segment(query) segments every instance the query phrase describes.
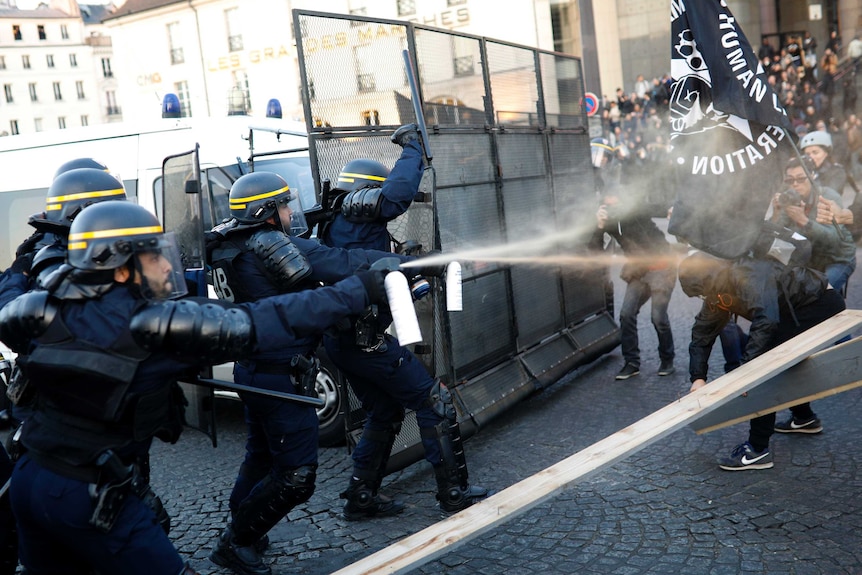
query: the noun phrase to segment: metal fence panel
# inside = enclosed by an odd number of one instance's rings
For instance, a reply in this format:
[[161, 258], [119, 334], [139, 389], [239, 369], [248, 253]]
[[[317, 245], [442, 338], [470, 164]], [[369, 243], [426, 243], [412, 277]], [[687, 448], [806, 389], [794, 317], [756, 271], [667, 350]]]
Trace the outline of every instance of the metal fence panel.
[[[527, 265], [494, 259], [515, 252], [514, 243], [568, 231], [586, 223], [596, 208], [580, 62], [573, 57], [403, 22], [307, 11], [293, 11], [312, 161], [320, 179], [334, 180], [342, 166], [353, 158], [371, 157], [391, 167], [401, 151], [386, 138], [400, 124], [416, 121], [402, 53], [409, 49], [416, 73], [434, 163], [421, 184], [429, 202], [415, 202], [405, 214], [389, 224], [390, 231], [399, 242], [414, 238], [427, 249], [436, 248], [459, 259], [463, 268], [463, 312], [446, 312], [438, 279], [431, 299], [418, 305], [423, 338], [420, 355], [435, 375], [445, 378], [475, 422], [484, 421], [525, 393], [544, 375], [588, 361], [609, 348], [602, 343], [615, 337], [613, 320], [592, 321], [607, 312], [603, 265]], [[542, 255], [583, 254], [584, 240], [572, 237], [570, 243], [546, 250]], [[589, 352], [575, 353], [574, 335], [585, 325], [591, 334]], [[506, 381], [504, 374], [522, 374]]]

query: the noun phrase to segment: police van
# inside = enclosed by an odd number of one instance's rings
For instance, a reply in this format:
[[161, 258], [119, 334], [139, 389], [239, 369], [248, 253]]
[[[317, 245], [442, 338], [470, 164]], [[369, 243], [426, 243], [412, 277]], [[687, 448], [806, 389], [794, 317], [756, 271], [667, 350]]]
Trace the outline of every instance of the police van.
[[[143, 123], [116, 123], [4, 137], [0, 138], [0, 166], [4, 167], [0, 190], [0, 269], [6, 269], [14, 259], [16, 247], [34, 231], [27, 223], [30, 215], [44, 211], [47, 192], [56, 169], [70, 159], [92, 158], [106, 165], [109, 171], [122, 181], [129, 198], [157, 214], [168, 230], [198, 234], [229, 216], [228, 195], [232, 183], [242, 175], [254, 171], [271, 171], [280, 174], [299, 195], [305, 210], [315, 204], [315, 188], [309, 160], [305, 124], [279, 118], [277, 102], [271, 101], [267, 111], [274, 112], [263, 118], [240, 115], [204, 119], [164, 117]], [[324, 405], [316, 409], [320, 420], [320, 442], [325, 445], [344, 441], [344, 408], [346, 403], [340, 374], [322, 357], [321, 370], [317, 380], [317, 392]], [[187, 388], [190, 397], [189, 423], [211, 435], [215, 444], [214, 411], [210, 400], [195, 387]], [[231, 363], [214, 367], [208, 378], [213, 384], [232, 382]], [[199, 209], [190, 209], [185, 197], [189, 191], [200, 192]], [[191, 254], [193, 266], [203, 267], [203, 253]], [[177, 106], [168, 95], [162, 110]], [[216, 387], [215, 396], [236, 396]], [[183, 189], [191, 181], [196, 182], [195, 190]]]

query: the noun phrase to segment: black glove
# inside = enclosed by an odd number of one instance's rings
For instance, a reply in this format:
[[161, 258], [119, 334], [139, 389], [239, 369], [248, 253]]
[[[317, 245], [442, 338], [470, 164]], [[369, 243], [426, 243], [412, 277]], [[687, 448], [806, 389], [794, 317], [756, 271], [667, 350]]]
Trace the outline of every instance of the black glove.
[[205, 248], [206, 256], [208, 261], [212, 261], [212, 254], [215, 249], [218, 248], [224, 239], [224, 236], [217, 232], [212, 231], [204, 232]]
[[44, 233], [36, 231], [16, 248], [16, 257], [18, 257], [33, 252], [36, 246], [44, 237]]
[[439, 250], [430, 250], [425, 256], [414, 261], [420, 265], [416, 266], [412, 266], [408, 269], [418, 275], [429, 277], [441, 277], [445, 275], [446, 267], [447, 263], [439, 263], [424, 265], [422, 265], [423, 260], [428, 259], [435, 259], [443, 253]]
[[419, 139], [418, 125], [410, 123], [412, 124], [407, 124], [400, 127], [392, 134], [391, 139], [393, 143], [397, 144], [403, 148], [410, 142]]
[[13, 273], [29, 275], [31, 268], [34, 253], [30, 252], [18, 256], [14, 261], [10, 267]]
[[355, 274], [361, 281], [371, 304], [386, 302], [386, 294], [384, 282], [385, 274], [382, 270], [363, 270]]

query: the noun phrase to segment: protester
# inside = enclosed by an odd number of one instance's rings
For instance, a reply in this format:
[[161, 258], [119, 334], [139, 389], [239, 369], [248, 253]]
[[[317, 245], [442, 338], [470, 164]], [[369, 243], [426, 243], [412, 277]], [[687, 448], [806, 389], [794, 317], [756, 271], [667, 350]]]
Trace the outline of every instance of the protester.
[[667, 311], [676, 280], [676, 263], [670, 243], [652, 219], [654, 214], [637, 198], [625, 197], [625, 187], [616, 183], [614, 179], [615, 150], [604, 140], [598, 139], [591, 143], [593, 163], [596, 168], [602, 203], [596, 213], [596, 227], [588, 243], [593, 251], [602, 251], [604, 234], [609, 234], [622, 248], [627, 258], [620, 275], [627, 285], [619, 315], [621, 330], [621, 345], [624, 364], [616, 376], [616, 380], [626, 380], [639, 374], [641, 362], [638, 333], [638, 313], [647, 300], [652, 300], [650, 317], [657, 335], [660, 364], [656, 374], [667, 377], [676, 371], [673, 363], [675, 355], [673, 337]]
[[[844, 302], [822, 274], [803, 266], [788, 266], [771, 258], [762, 259], [744, 258], [735, 261], [725, 260], [697, 251], [682, 260], [679, 267], [679, 280], [685, 295], [702, 298], [703, 302], [692, 329], [689, 349], [691, 392], [707, 385], [709, 357], [717, 335], [734, 313], [749, 320], [751, 324], [742, 359], [743, 363], [748, 362], [844, 309]], [[776, 425], [776, 414], [772, 413], [751, 419], [748, 439], [734, 448], [728, 456], [719, 461], [719, 468], [730, 471], [767, 469], [773, 467], [773, 457], [769, 447], [769, 439], [775, 431], [812, 434], [822, 432], [822, 424], [807, 402], [791, 408], [792, 418]]]

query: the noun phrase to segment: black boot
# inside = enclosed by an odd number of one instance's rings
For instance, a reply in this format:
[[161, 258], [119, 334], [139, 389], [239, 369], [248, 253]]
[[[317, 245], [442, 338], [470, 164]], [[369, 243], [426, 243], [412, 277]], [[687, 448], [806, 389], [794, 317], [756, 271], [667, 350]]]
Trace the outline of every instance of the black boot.
[[228, 568], [241, 575], [271, 575], [271, 568], [263, 562], [256, 548], [255, 544], [244, 546], [236, 544], [231, 527], [227, 526], [220, 536], [216, 546], [210, 556], [210, 560], [217, 565]]
[[351, 479], [348, 489], [340, 494], [341, 498], [347, 500], [343, 509], [343, 515], [346, 520], [353, 521], [376, 517], [392, 516], [402, 512], [405, 507], [403, 503], [376, 492], [372, 487], [362, 480]]
[[467, 483], [463, 485], [447, 471], [446, 466], [437, 466], [435, 472], [438, 488], [436, 496], [442, 510], [451, 513], [460, 511], [492, 495], [494, 492], [486, 488]]

